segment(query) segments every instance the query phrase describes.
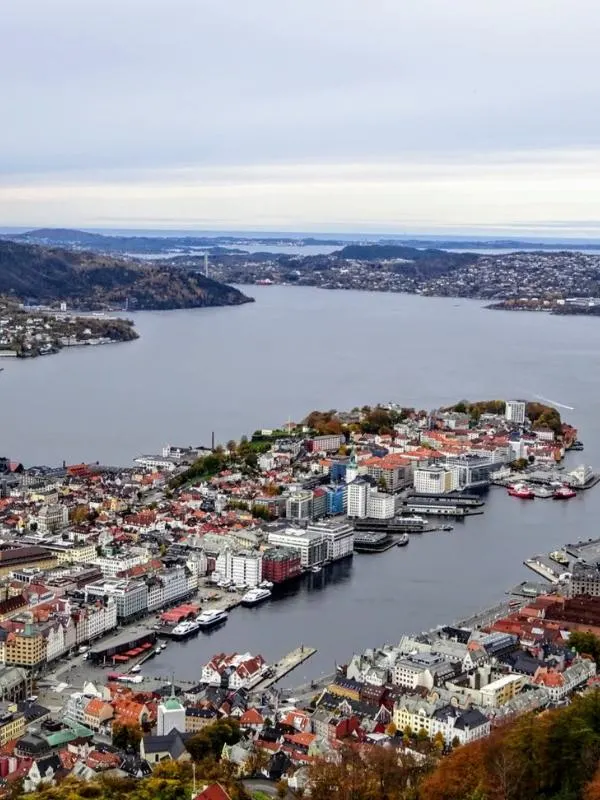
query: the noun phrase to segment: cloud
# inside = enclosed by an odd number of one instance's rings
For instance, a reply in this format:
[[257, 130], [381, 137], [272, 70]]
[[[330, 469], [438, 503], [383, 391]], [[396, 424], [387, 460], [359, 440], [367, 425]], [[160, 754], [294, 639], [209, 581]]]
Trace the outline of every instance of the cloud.
[[594, 32], [600, 20], [600, 7], [591, 0], [578, 0], [576, 14], [569, 0], [404, 0], [330, 0], [227, 2], [220, 0], [20, 0], [3, 11], [3, 45], [0, 56], [3, 109], [0, 142], [1, 222], [12, 224], [88, 224], [101, 219], [180, 219], [182, 224], [279, 225], [296, 227], [354, 225], [492, 225], [495, 221], [536, 222], [592, 218], [599, 198], [580, 168], [582, 160], [596, 168], [596, 148], [600, 149], [600, 109], [597, 99], [598, 58]]

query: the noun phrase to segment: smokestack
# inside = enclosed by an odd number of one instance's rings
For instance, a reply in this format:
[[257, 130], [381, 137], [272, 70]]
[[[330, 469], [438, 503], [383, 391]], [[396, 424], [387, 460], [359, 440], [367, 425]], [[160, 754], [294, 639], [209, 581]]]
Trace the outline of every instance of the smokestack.
[[215, 433], [216, 432], [212, 431], [211, 440], [211, 450], [214, 451], [215, 449]]
[[208, 277], [208, 255], [206, 252], [204, 255], [204, 267], [205, 277]]

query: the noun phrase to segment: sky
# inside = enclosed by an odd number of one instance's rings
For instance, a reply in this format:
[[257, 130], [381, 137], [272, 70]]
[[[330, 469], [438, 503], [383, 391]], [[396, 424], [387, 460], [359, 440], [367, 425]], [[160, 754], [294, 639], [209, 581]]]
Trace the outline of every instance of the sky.
[[445, 232], [600, 237], [600, 104], [598, 100], [600, 4], [593, 0], [251, 0], [0, 0], [0, 226], [55, 226], [418, 233]]

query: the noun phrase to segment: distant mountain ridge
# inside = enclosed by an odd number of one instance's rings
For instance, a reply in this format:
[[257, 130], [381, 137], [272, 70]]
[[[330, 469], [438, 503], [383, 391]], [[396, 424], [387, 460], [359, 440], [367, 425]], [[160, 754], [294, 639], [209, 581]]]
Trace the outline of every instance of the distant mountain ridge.
[[96, 253], [45, 247], [0, 239], [0, 293], [13, 296], [25, 301], [49, 304], [66, 301], [73, 307], [95, 309], [121, 306], [127, 302], [130, 310], [191, 308], [209, 306], [237, 305], [253, 301], [237, 289], [206, 277], [198, 272], [187, 272], [161, 265], [121, 259]]

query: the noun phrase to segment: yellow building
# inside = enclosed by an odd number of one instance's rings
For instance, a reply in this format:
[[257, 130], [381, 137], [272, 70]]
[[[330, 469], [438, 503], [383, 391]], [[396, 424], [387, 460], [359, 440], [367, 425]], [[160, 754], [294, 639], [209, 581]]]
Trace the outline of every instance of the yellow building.
[[488, 707], [498, 707], [503, 705], [508, 702], [520, 693], [525, 683], [525, 677], [521, 675], [515, 675], [511, 674], [502, 677], [481, 688], [482, 705]]
[[41, 666], [45, 659], [45, 641], [43, 635], [29, 625], [26, 625], [24, 629], [20, 631], [8, 633], [4, 646], [5, 664], [32, 668]]
[[16, 707], [13, 707], [15, 711], [8, 711], [4, 713], [0, 713], [0, 745], [4, 746], [10, 741], [20, 738], [25, 734], [25, 717], [23, 713], [16, 712]]
[[59, 565], [73, 563], [87, 563], [92, 562], [97, 556], [95, 544], [72, 544], [74, 545], [62, 547], [48, 547], [56, 554], [57, 560]]

